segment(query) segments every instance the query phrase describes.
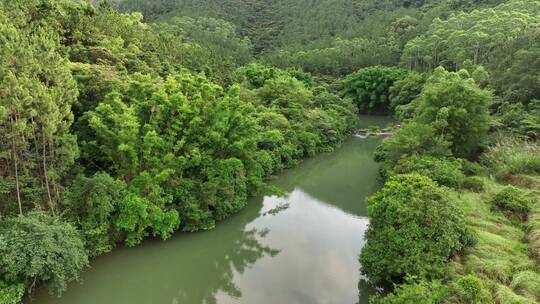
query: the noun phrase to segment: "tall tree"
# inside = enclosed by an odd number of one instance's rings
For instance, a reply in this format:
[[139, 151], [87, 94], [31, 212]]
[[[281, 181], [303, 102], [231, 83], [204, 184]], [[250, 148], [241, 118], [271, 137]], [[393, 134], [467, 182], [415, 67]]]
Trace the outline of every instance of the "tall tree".
[[8, 17], [0, 8], [0, 39], [2, 46], [0, 50], [0, 77], [2, 85], [0, 92], [0, 127], [4, 135], [0, 141], [0, 171], [3, 201], [17, 201], [19, 213], [33, 204], [46, 203], [52, 212], [56, 213], [56, 204], [62, 195], [60, 180], [73, 163], [79, 153], [75, 139], [69, 130], [73, 120], [71, 106], [77, 96], [77, 89], [69, 69], [69, 63], [58, 53], [59, 39], [56, 32], [44, 27], [22, 26], [17, 19]]

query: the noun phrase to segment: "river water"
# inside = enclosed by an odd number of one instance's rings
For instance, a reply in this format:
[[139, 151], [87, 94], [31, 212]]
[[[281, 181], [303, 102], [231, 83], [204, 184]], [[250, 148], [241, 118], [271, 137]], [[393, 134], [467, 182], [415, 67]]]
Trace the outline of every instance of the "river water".
[[[150, 240], [135, 248], [120, 247], [92, 261], [91, 267], [83, 273], [81, 281], [70, 284], [68, 290], [61, 299], [50, 297], [44, 289], [38, 291], [31, 303], [42, 304], [230, 304], [342, 304], [366, 303], [374, 290], [364, 282], [359, 270], [358, 255], [364, 243], [363, 235], [368, 225], [365, 198], [379, 188], [377, 177], [378, 166], [373, 161], [373, 152], [381, 139], [377, 138], [360, 139], [352, 137], [333, 153], [326, 154], [304, 161], [299, 167], [286, 171], [270, 183], [287, 192], [285, 197], [266, 195], [252, 198], [247, 208], [218, 225], [214, 230], [194, 233], [180, 233], [166, 241]], [[388, 121], [382, 118], [362, 117], [362, 127]]]

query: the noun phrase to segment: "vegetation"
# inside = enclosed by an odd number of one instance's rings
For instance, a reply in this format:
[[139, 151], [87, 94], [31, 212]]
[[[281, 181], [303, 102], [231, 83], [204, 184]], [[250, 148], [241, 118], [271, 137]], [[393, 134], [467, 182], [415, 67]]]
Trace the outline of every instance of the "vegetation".
[[29, 294], [38, 285], [46, 285], [51, 293], [59, 295], [87, 264], [88, 259], [112, 250], [120, 242], [134, 247], [148, 237], [168, 238], [177, 230], [193, 231], [213, 228], [217, 223], [245, 207], [249, 196], [255, 194], [269, 177], [297, 164], [303, 158], [330, 151], [350, 135], [357, 123], [357, 108], [350, 100], [341, 98], [300, 70], [284, 70], [259, 64], [246, 65], [252, 58], [250, 40], [239, 37], [233, 25], [219, 19], [178, 17], [166, 23], [144, 24], [139, 13], [125, 14], [115, 12], [108, 2], [100, 2], [96, 5], [68, 0], [36, 0], [0, 2], [1, 54], [0, 77], [3, 81], [0, 110], [0, 125], [6, 135], [1, 139], [0, 166], [0, 227], [0, 294], [5, 302], [18, 303], [26, 290]]
[[375, 152], [385, 186], [369, 200], [370, 225], [366, 237], [368, 242], [361, 254], [362, 271], [374, 284], [385, 283], [394, 286], [387, 296], [374, 298], [375, 303], [532, 303], [540, 300], [538, 261], [540, 254], [540, 76], [540, 0], [413, 0], [409, 1], [203, 0], [125, 0], [119, 1], [15, 0], [0, 3], [0, 202], [0, 303], [16, 304], [39, 285], [45, 285], [52, 294], [60, 295], [88, 264], [88, 259], [112, 250], [119, 242], [133, 247], [151, 236], [166, 239], [176, 232], [209, 229], [246, 206], [248, 197], [257, 193], [267, 179], [307, 157], [331, 151], [356, 129], [359, 112], [395, 115], [399, 122]]
[[2, 279], [9, 284], [15, 284], [7, 289], [8, 300], [10, 295], [16, 298], [20, 292], [19, 282], [29, 287], [30, 291], [38, 283], [43, 283], [47, 285], [51, 293], [59, 295], [66, 289], [67, 282], [77, 278], [79, 273], [88, 263], [88, 258], [84, 250], [84, 246], [77, 230], [69, 224], [63, 222], [59, 219], [38, 211], [22, 216], [7, 219], [3, 221], [0, 227], [0, 254], [0, 263], [2, 271]]
[[344, 88], [343, 95], [349, 97], [355, 101], [360, 111], [371, 113], [378, 113], [382, 114], [390, 112], [390, 89], [396, 81], [403, 80], [407, 75], [407, 71], [401, 69], [376, 66], [362, 69], [355, 73], [348, 75], [344, 82]]
[[371, 220], [369, 228], [366, 233], [367, 245], [363, 248], [360, 258], [363, 271], [373, 283], [399, 282], [407, 275], [432, 279], [441, 279], [446, 275], [444, 266], [449, 257], [463, 249], [466, 245], [472, 243], [473, 238], [466, 225], [461, 213], [447, 192], [427, 177], [416, 174], [392, 176], [381, 190], [371, 197], [368, 202], [368, 210]]

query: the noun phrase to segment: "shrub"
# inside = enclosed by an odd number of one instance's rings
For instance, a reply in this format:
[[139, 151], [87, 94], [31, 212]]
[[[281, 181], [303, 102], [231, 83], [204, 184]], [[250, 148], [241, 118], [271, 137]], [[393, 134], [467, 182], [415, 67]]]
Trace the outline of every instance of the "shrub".
[[446, 270], [446, 263], [451, 255], [463, 249], [465, 245], [472, 243], [472, 236], [465, 223], [461, 209], [456, 208], [456, 202], [451, 199], [449, 193], [427, 177], [416, 174], [394, 175], [380, 191], [374, 194], [368, 201], [368, 212], [371, 219], [370, 225], [366, 233], [367, 244], [363, 249], [360, 256], [362, 271], [375, 284], [386, 282], [399, 282], [406, 274], [431, 279], [438, 279], [444, 277]]
[[469, 176], [482, 175], [486, 173], [486, 168], [481, 165], [481, 164], [464, 159], [462, 159], [462, 171], [465, 175]]
[[485, 187], [484, 182], [480, 177], [474, 176], [469, 176], [464, 179], [463, 184], [463, 188], [467, 189], [473, 192], [480, 192], [484, 191]]
[[396, 286], [393, 292], [380, 299], [375, 298], [369, 302], [372, 304], [412, 304], [410, 303], [419, 304], [433, 304], [442, 303], [448, 294], [447, 288], [438, 281], [425, 281], [424, 280], [417, 282], [408, 282], [408, 283]]
[[17, 284], [21, 283], [30, 286], [33, 281], [45, 283], [51, 293], [59, 295], [65, 290], [68, 282], [78, 278], [80, 272], [88, 263], [88, 258], [81, 237], [76, 229], [68, 223], [63, 222], [58, 218], [50, 216], [42, 212], [34, 211], [26, 215], [5, 219], [0, 225], [0, 279], [10, 284]]
[[111, 177], [106, 173], [97, 173], [91, 177], [78, 176], [71, 187], [66, 199], [66, 215], [68, 219], [72, 221], [81, 229], [85, 242], [85, 246], [89, 256], [95, 256], [110, 251], [113, 247], [115, 243], [113, 228], [113, 215], [118, 208], [118, 204], [127, 194], [126, 184], [122, 181], [116, 180]]
[[17, 304], [21, 303], [24, 293], [25, 289], [23, 284], [20, 284], [8, 285], [0, 281], [0, 303], [5, 304]]
[[524, 219], [531, 208], [533, 203], [531, 199], [527, 197], [527, 194], [523, 191], [513, 186], [507, 186], [495, 195], [491, 200], [492, 205], [503, 212], [508, 213], [514, 216], [518, 216], [519, 218]]
[[383, 176], [386, 176], [398, 162], [401, 158], [417, 154], [422, 155], [427, 155], [437, 157], [444, 157], [450, 155], [447, 142], [441, 140], [435, 134], [434, 128], [429, 125], [412, 122], [405, 124], [390, 137], [385, 139], [377, 148], [374, 157], [377, 162], [383, 163], [382, 168]]
[[481, 279], [473, 275], [467, 275], [458, 279], [456, 285], [456, 291], [459, 297], [461, 303], [480, 303], [482, 299], [490, 296], [484, 288], [483, 283]]
[[456, 159], [449, 159], [426, 156], [412, 156], [410, 157], [402, 158], [394, 169], [394, 172], [398, 174], [417, 173], [428, 177], [442, 185], [455, 188], [459, 188], [463, 182], [465, 177], [461, 170], [462, 166], [460, 161]]

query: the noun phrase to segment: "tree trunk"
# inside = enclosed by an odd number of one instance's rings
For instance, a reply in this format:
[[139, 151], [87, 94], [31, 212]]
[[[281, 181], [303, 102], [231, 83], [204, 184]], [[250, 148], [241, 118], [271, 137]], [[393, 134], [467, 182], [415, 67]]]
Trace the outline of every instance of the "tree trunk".
[[47, 175], [46, 158], [46, 147], [45, 140], [43, 137], [43, 144], [42, 142], [43, 152], [42, 158], [43, 168], [43, 176], [44, 174], [45, 183], [47, 191], [49, 206], [54, 217], [56, 215], [55, 213], [54, 206], [52, 200], [50, 188], [48, 179]]
[[[16, 143], [14, 138], [12, 138], [12, 149], [14, 165], [15, 172], [16, 186], [16, 191], [17, 199], [19, 210], [20, 215], [24, 214], [23, 213], [22, 209], [22, 205], [20, 193], [20, 184], [18, 172], [18, 156]], [[13, 123], [13, 119], [11, 116], [11, 128], [13, 133], [14, 128], [13, 127], [14, 121]]]

